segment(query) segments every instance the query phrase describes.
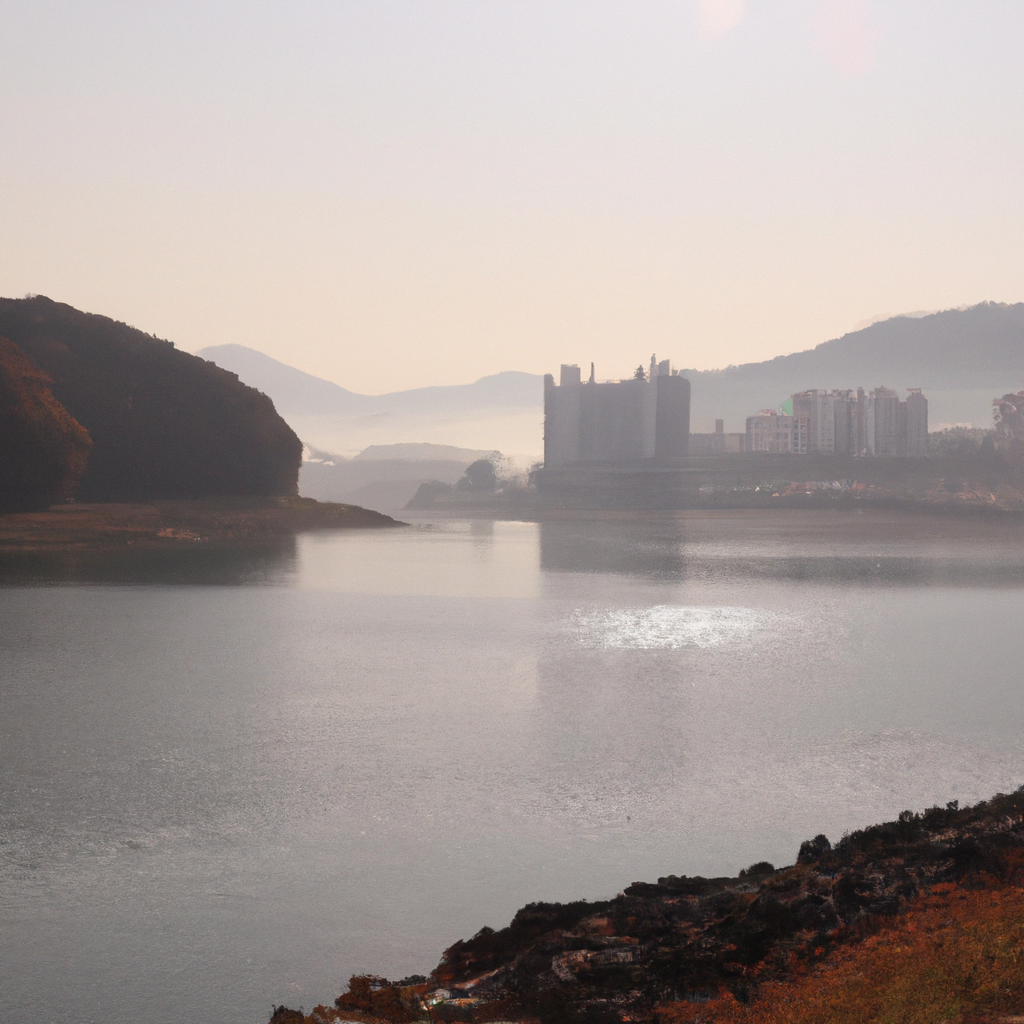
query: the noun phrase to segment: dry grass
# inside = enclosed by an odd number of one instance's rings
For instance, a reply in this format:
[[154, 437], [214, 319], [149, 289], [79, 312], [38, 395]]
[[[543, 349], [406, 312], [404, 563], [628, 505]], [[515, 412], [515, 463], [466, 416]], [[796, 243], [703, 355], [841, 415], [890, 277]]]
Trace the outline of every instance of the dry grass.
[[915, 902], [911, 911], [882, 925], [878, 932], [857, 944], [838, 948], [815, 967], [796, 970], [793, 981], [763, 983], [755, 1000], [746, 1006], [729, 995], [704, 1003], [671, 1003], [659, 1007], [658, 1024], [937, 1024], [973, 1024], [984, 1021], [1024, 1020], [1024, 888], [992, 882], [971, 890], [947, 884], [936, 886], [932, 894]]

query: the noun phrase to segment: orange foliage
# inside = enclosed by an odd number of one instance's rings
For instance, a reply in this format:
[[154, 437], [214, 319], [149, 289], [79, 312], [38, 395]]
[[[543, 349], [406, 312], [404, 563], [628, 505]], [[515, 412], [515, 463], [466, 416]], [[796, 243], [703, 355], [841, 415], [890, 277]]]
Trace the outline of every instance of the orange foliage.
[[[756, 1000], [746, 1006], [728, 994], [705, 1003], [669, 1003], [658, 1008], [658, 1024], [936, 1024], [966, 1024], [1024, 1015], [1024, 890], [1014, 885], [1000, 885], [991, 880], [981, 887], [966, 889], [948, 883], [934, 886], [931, 895], [919, 898], [905, 914], [883, 924], [877, 932], [859, 943], [837, 949], [820, 963], [787, 982], [768, 982], [759, 987]], [[1019, 850], [1010, 855], [1012, 876], [1024, 869], [1024, 855]]]
[[56, 399], [49, 388], [50, 379], [34, 367], [17, 345], [0, 337], [0, 437], [4, 438], [0, 451], [0, 510], [43, 508], [57, 501], [71, 497], [85, 469], [92, 443], [87, 432]]

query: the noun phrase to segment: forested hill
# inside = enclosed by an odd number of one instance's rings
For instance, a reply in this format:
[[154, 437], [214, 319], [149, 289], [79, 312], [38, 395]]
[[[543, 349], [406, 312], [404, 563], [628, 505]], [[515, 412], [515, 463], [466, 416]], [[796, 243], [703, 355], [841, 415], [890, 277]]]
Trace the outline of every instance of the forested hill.
[[790, 393], [811, 388], [872, 388], [882, 385], [897, 388], [922, 387], [930, 399], [930, 421], [969, 421], [980, 427], [991, 423], [991, 400], [997, 395], [1024, 388], [1024, 304], [983, 303], [969, 308], [949, 310], [922, 316], [896, 316], [806, 350], [764, 361], [710, 371], [682, 370], [691, 381], [693, 430], [711, 430], [715, 417], [725, 417], [727, 430], [743, 430], [745, 418], [763, 407], [776, 408]]
[[99, 315], [85, 313], [40, 295], [28, 299], [0, 299], [0, 334], [16, 344], [36, 368], [50, 376], [53, 395], [88, 432], [94, 445], [76, 497], [85, 501], [119, 501], [224, 495], [295, 495], [302, 447], [294, 432], [276, 412], [271, 398], [240, 382], [236, 375], [130, 326]]
[[[1012, 369], [1024, 375], [1024, 304], [983, 303], [970, 308], [949, 310], [922, 316], [896, 316], [823, 343], [814, 348], [762, 362], [741, 365], [704, 373], [688, 371], [694, 379], [716, 376], [737, 380], [754, 377], [806, 382], [806, 386], [840, 386], [833, 381], [851, 381], [870, 387], [889, 379], [918, 379], [931, 388], [965, 388], [988, 385], [994, 373], [1002, 377]], [[814, 385], [819, 380], [829, 384]]]
[[48, 386], [48, 378], [31, 364], [20, 348], [6, 338], [0, 337], [0, 512], [41, 509], [72, 496], [85, 469], [92, 444], [85, 429], [73, 419], [54, 397]]

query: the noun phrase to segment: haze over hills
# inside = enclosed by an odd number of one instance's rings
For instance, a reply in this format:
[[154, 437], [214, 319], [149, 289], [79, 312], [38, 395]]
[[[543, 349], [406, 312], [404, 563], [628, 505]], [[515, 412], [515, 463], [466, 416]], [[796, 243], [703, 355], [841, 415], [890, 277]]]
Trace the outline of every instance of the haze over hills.
[[[923, 387], [928, 395], [930, 424], [965, 422], [987, 427], [991, 422], [991, 403], [994, 396], [1024, 388], [1024, 304], [983, 303], [969, 308], [891, 317], [806, 350], [765, 361], [709, 371], [681, 370], [692, 382], [691, 430], [710, 431], [719, 417], [726, 421], [726, 430], [744, 430], [746, 417], [765, 407], [777, 408], [790, 393], [809, 388]], [[305, 373], [239, 344], [205, 348], [197, 354], [237, 373], [241, 380], [268, 394], [306, 442], [322, 449], [352, 454], [372, 444], [429, 442], [539, 457], [542, 445], [542, 375], [511, 372], [496, 374], [467, 385], [430, 387], [376, 396], [360, 395]], [[662, 353], [681, 363], [686, 352]], [[650, 353], [640, 352], [636, 359], [645, 362]]]
[[519, 372], [500, 373], [466, 385], [436, 386], [376, 396], [361, 395], [287, 365], [243, 345], [226, 345], [202, 349], [197, 355], [237, 374], [240, 379], [270, 396], [276, 407], [309, 446], [300, 471], [300, 493], [317, 499], [349, 502], [380, 510], [393, 511], [403, 508], [424, 481], [456, 482], [470, 463], [497, 450], [516, 455], [526, 465], [541, 456], [543, 377]]
[[341, 501], [381, 511], [402, 510], [424, 482], [438, 481], [452, 485], [461, 478], [469, 465], [477, 460], [493, 456], [495, 452], [424, 443], [371, 445], [351, 459], [306, 447], [299, 477], [301, 495], [323, 501]]
[[537, 458], [542, 448], [543, 376], [513, 371], [495, 374], [466, 385], [433, 386], [374, 396], [358, 394], [289, 366], [246, 346], [234, 344], [204, 348], [195, 354], [237, 374], [240, 379], [273, 398], [275, 406], [307, 443], [314, 447], [351, 456], [371, 445], [423, 442], [465, 448], [502, 451]]

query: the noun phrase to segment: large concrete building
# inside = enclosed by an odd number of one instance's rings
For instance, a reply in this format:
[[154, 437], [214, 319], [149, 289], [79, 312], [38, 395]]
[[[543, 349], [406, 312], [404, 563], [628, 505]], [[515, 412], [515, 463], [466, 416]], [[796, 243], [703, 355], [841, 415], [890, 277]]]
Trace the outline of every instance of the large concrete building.
[[900, 456], [923, 457], [928, 455], [928, 403], [920, 389], [909, 389], [907, 400], [900, 401], [898, 393], [891, 389], [882, 387], [872, 390], [865, 404], [865, 437], [864, 454], [878, 456]]
[[791, 395], [792, 416], [807, 418], [807, 452], [852, 455], [862, 454], [864, 447], [864, 393], [862, 389], [856, 390], [809, 390]]
[[550, 374], [545, 376], [544, 464], [546, 469], [581, 463], [628, 462], [651, 460], [670, 462], [688, 457], [690, 382], [672, 369], [668, 360], [659, 362], [652, 356], [649, 373], [638, 370], [635, 379], [596, 382], [592, 363], [589, 381], [583, 382], [578, 365], [562, 365], [558, 386]]

